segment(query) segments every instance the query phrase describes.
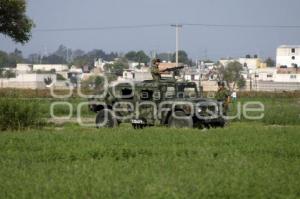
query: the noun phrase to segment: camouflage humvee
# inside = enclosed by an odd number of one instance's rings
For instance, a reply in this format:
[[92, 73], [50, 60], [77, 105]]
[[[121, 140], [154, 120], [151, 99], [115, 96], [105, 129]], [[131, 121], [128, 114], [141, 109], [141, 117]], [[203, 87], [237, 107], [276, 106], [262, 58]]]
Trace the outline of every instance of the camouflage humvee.
[[93, 98], [89, 99], [89, 107], [91, 111], [97, 113], [96, 120], [97, 127], [115, 127], [121, 123], [131, 123], [134, 128], [142, 128], [146, 126], [162, 125], [170, 127], [204, 128], [215, 127], [222, 127], [225, 125], [225, 121], [222, 116], [222, 105], [212, 99], [202, 98], [195, 83], [191, 82], [180, 82], [173, 79], [162, 79], [158, 81], [151, 80], [129, 83], [131, 82], [120, 83], [114, 86], [110, 86], [103, 98]]

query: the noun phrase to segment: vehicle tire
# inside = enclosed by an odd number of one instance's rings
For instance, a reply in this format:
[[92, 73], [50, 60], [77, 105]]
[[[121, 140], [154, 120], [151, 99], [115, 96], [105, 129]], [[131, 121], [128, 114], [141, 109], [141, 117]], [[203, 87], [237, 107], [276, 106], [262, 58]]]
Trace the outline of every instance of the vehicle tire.
[[[177, 111], [173, 114], [171, 114], [168, 120], [168, 127], [175, 128], [193, 128], [193, 121], [192, 117], [188, 117], [183, 111]], [[184, 118], [182, 117], [187, 116]], [[175, 117], [176, 115], [178, 117]], [[181, 118], [176, 118], [179, 117]], [[175, 113], [175, 116], [174, 115]]]
[[97, 113], [96, 120], [96, 127], [99, 128], [113, 128], [118, 126], [118, 122], [114, 115], [113, 111], [108, 109], [102, 109]]

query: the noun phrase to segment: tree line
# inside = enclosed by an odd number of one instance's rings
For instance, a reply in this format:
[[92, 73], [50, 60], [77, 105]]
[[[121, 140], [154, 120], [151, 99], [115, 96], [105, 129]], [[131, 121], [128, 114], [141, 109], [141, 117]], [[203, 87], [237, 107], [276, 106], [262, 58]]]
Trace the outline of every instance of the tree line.
[[[118, 59], [126, 60], [126, 62], [136, 62], [142, 65], [149, 65], [151, 60], [150, 56], [146, 54], [143, 50], [137, 51], [130, 51], [124, 54], [115, 52], [106, 52], [100, 49], [96, 49], [86, 52], [80, 49], [73, 50], [63, 45], [60, 45], [57, 50], [52, 53], [48, 55], [44, 55], [40, 53], [31, 53], [28, 57], [24, 57], [22, 51], [15, 49], [14, 52], [8, 53], [0, 50], [0, 67], [8, 67], [12, 68], [16, 66], [17, 63], [40, 64], [63, 64], [74, 65], [78, 67], [88, 66], [93, 68], [95, 59], [102, 59], [106, 61], [115, 61]], [[175, 53], [160, 53], [156, 55], [156, 58], [167, 61], [175, 62]], [[192, 61], [188, 56], [188, 54], [184, 51], [179, 51], [179, 62], [184, 64], [191, 65]]]

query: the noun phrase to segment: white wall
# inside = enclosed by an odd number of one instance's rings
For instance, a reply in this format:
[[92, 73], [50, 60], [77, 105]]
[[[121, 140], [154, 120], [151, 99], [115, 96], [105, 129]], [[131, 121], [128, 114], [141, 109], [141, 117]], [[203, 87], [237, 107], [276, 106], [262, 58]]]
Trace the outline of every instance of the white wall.
[[[292, 46], [282, 46], [277, 49], [276, 63], [277, 67], [282, 66], [293, 67], [292, 64], [298, 64], [296, 65], [300, 66], [300, 47]], [[295, 51], [293, 54], [292, 49], [296, 50]]]
[[0, 88], [18, 88], [35, 89], [39, 88], [41, 89], [46, 87], [44, 80], [45, 78], [50, 77], [54, 83], [55, 81], [56, 83], [56, 75], [54, 74], [20, 74], [15, 78], [9, 78], [11, 79], [1, 78], [0, 81]]
[[26, 73], [32, 71], [32, 65], [30, 64], [17, 64], [16, 69], [17, 72], [20, 73]]
[[44, 64], [41, 64], [37, 65], [33, 65], [33, 70], [35, 71], [39, 70], [44, 71], [52, 71], [50, 70], [55, 69], [56, 72], [59, 72], [69, 70], [69, 67], [66, 65], [56, 65]]
[[300, 74], [276, 74], [274, 81], [275, 82], [299, 82], [300, 84]]
[[185, 75], [185, 80], [190, 81], [199, 81], [200, 77], [200, 75], [198, 74], [193, 75], [194, 77], [194, 79], [192, 79], [192, 75], [188, 74], [190, 75]]
[[251, 72], [251, 76], [252, 80], [263, 81], [273, 81], [275, 79], [276, 75], [276, 68], [264, 68], [262, 69], [258, 69], [254, 70]]

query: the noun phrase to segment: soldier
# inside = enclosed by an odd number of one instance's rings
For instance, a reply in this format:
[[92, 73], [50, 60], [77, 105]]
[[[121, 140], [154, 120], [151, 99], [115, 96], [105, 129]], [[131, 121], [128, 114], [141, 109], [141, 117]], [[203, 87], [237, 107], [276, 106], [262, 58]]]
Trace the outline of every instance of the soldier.
[[152, 76], [155, 81], [159, 81], [161, 78], [160, 72], [159, 69], [160, 59], [154, 59], [152, 62], [151, 72]]
[[227, 114], [228, 108], [230, 101], [230, 92], [229, 90], [225, 88], [225, 86], [224, 82], [218, 82], [218, 90], [215, 97], [218, 102], [222, 102], [223, 104], [223, 114], [225, 115]]

